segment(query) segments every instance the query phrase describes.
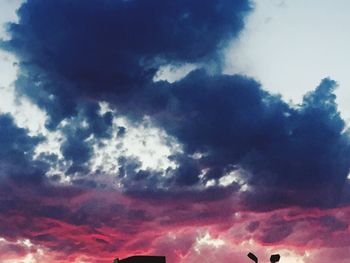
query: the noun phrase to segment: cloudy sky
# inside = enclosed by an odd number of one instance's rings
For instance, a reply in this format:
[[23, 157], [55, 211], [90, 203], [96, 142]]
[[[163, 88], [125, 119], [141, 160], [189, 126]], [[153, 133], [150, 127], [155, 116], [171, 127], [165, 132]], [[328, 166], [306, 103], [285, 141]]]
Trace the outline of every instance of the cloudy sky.
[[6, 263], [53, 262], [110, 263], [113, 258], [139, 254], [166, 255], [168, 263], [251, 262], [245, 255], [251, 250], [264, 262], [273, 253], [281, 253], [281, 263], [303, 263], [348, 262], [350, 258], [350, 132], [348, 128], [350, 119], [350, 63], [349, 0], [259, 0], [255, 2], [247, 0], [83, 0], [0, 0], [0, 261]]

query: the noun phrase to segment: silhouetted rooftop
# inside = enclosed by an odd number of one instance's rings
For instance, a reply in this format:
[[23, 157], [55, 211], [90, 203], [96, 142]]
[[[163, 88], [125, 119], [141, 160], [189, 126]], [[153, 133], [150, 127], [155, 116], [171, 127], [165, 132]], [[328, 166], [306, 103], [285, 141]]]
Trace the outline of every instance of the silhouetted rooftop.
[[134, 256], [130, 257], [117, 261], [115, 262], [126, 263], [166, 263], [166, 258], [163, 256]]

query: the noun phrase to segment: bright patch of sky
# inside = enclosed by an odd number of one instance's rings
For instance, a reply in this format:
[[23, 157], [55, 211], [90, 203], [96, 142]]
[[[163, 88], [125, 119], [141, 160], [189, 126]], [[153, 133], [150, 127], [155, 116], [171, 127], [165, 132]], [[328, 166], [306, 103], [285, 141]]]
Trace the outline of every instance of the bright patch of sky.
[[211, 246], [215, 248], [217, 248], [221, 246], [225, 245], [225, 241], [219, 238], [215, 239], [217, 238], [210, 237], [212, 236], [207, 232], [205, 234], [198, 237], [197, 236], [195, 250], [198, 251], [200, 251], [200, 247], [204, 245], [205, 246]]
[[[44, 253], [43, 249], [38, 246], [34, 246], [30, 240], [28, 239], [14, 241], [10, 241], [0, 237], [0, 247], [2, 246], [6, 247], [6, 246], [10, 247], [14, 247], [18, 249], [13, 249], [5, 252], [6, 255], [1, 255], [0, 254], [0, 259], [2, 263], [30, 263], [43, 262], [42, 260], [44, 255]], [[44, 259], [44, 263], [48, 261]], [[5, 257], [3, 259], [1, 256]]]
[[[111, 138], [106, 139], [94, 144], [94, 153], [91, 162], [92, 171], [100, 171], [106, 173], [111, 173], [115, 174], [118, 170], [118, 159], [122, 156], [131, 157], [135, 157], [140, 160], [142, 164], [140, 169], [146, 170], [149, 169], [157, 171], [163, 171], [169, 168], [174, 169], [176, 168], [176, 163], [168, 159], [168, 156], [182, 152], [181, 146], [175, 140], [170, 137], [163, 131], [153, 126], [149, 118], [145, 118], [140, 124], [136, 126], [131, 124], [124, 118], [114, 118], [112, 130], [113, 129]], [[119, 135], [120, 127], [126, 130], [125, 134]]]
[[324, 77], [330, 77], [338, 82], [339, 87], [336, 93], [338, 97], [337, 100], [343, 117], [350, 120], [350, 54], [349, 50], [350, 42], [349, 26], [350, 22], [350, 1], [346, 0], [259, 0], [255, 2], [255, 10], [247, 19], [246, 29], [241, 33], [241, 38], [233, 43], [227, 50], [226, 63], [226, 73], [242, 73], [255, 78], [263, 84], [264, 88], [275, 93], [280, 93], [287, 101], [291, 100], [295, 103], [299, 103], [306, 91], [314, 89]]
[[[6, 23], [11, 21], [15, 21], [18, 19], [15, 11], [19, 6], [22, 1], [20, 0], [2, 0], [0, 3], [0, 39], [8, 39], [9, 35], [6, 32]], [[14, 57], [12, 55], [0, 50], [0, 87], [8, 86], [12, 83], [15, 78], [16, 74], [16, 66], [14, 65], [15, 61]], [[2, 96], [2, 90], [1, 93]]]
[[189, 73], [197, 68], [197, 66], [193, 64], [186, 64], [178, 65], [166, 64], [168, 65], [161, 66], [155, 75], [153, 79], [155, 81], [168, 81], [169, 83], [173, 83], [181, 79]]
[[[44, 125], [46, 117], [46, 114], [37, 107], [28, 101], [26, 98], [20, 97], [15, 93], [14, 86], [14, 82], [16, 78], [18, 68], [17, 66], [15, 57], [11, 54], [0, 50], [0, 113], [8, 113], [13, 116], [18, 126], [26, 128], [30, 131], [30, 135], [45, 133]], [[13, 21], [17, 21], [16, 10], [20, 5], [22, 1], [20, 0], [5, 0], [0, 2], [0, 39], [6, 39], [10, 37], [6, 32], [6, 23]]]
[[277, 250], [268, 249], [270, 254], [279, 254], [281, 255], [281, 259], [280, 262], [283, 263], [304, 263], [306, 258], [309, 256], [306, 252], [304, 255], [300, 255], [290, 250], [285, 249], [279, 250], [275, 251]]
[[219, 179], [219, 185], [224, 186], [228, 186], [234, 183], [238, 184], [240, 186], [240, 190], [243, 191], [247, 191], [248, 189], [248, 185], [246, 181], [244, 180], [244, 176], [242, 176], [242, 173], [246, 173], [242, 170], [235, 170], [228, 172], [228, 173]]

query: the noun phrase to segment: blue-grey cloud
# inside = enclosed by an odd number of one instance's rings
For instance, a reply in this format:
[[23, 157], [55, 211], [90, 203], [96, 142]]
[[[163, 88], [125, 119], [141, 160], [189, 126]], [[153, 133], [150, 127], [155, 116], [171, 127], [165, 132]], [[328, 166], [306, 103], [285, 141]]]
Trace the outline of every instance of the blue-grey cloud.
[[109, 100], [113, 97], [137, 89], [150, 82], [161, 64], [175, 62], [197, 62], [216, 57], [217, 49], [237, 34], [243, 26], [243, 17], [251, 8], [247, 0], [222, 1], [198, 0], [187, 1], [155, 0], [146, 1], [138, 0], [127, 1], [121, 0], [87, 0], [82, 3], [70, 0], [57, 0], [53, 1], [31, 0], [23, 4], [19, 11], [19, 23], [13, 23], [8, 26], [12, 39], [1, 44], [4, 48], [15, 53], [20, 60], [22, 75], [18, 82], [19, 89], [30, 97], [50, 114], [53, 127], [63, 118], [75, 114], [79, 98], [86, 97], [101, 98]]
[[[131, 102], [135, 107], [133, 111], [140, 110], [152, 116], [159, 125], [182, 143], [187, 156], [202, 152], [202, 157], [195, 159], [186, 156], [179, 159], [180, 168], [175, 172], [177, 185], [194, 185], [200, 181], [200, 169], [207, 169], [207, 174], [203, 180], [219, 179], [229, 172], [239, 168], [245, 170], [249, 176], [244, 179], [254, 190], [245, 194], [246, 203], [255, 209], [276, 207], [296, 204], [310, 206], [334, 206], [339, 202], [350, 167], [350, 140], [345, 124], [337, 109], [334, 92], [336, 82], [325, 78], [315, 90], [305, 95], [302, 103], [296, 107], [286, 103], [278, 96], [272, 95], [262, 89], [259, 83], [252, 79], [242, 76], [208, 75], [203, 69], [191, 73], [182, 80], [172, 84], [164, 84], [159, 90], [140, 93], [139, 97]], [[161, 105], [151, 103], [154, 97], [153, 92], [157, 92], [163, 100]], [[152, 105], [158, 110], [152, 114]]]
[[34, 183], [34, 184], [42, 181], [47, 167], [43, 162], [37, 161], [33, 161], [34, 150], [37, 144], [43, 140], [43, 138], [37, 137], [32, 137], [28, 135], [28, 131], [22, 128], [17, 127], [12, 118], [12, 117], [6, 114], [0, 114], [0, 171], [0, 183], [8, 180], [16, 182], [18, 184]]
[[[219, 50], [243, 28], [245, 14], [251, 9], [249, 1], [239, 0], [206, 1], [134, 0], [127, 1], [117, 0], [87, 0], [82, 3], [71, 0], [28, 0], [19, 10], [19, 22], [9, 24], [10, 40], [1, 42], [1, 46], [17, 55], [20, 66], [20, 75], [16, 83], [17, 91], [29, 97], [50, 116], [49, 128], [55, 129], [62, 120], [70, 117], [70, 126], [60, 128], [66, 137], [61, 149], [65, 158], [73, 163], [69, 172], [83, 171], [85, 163], [90, 159], [92, 149], [87, 140], [92, 134], [97, 138], [108, 138], [112, 120], [112, 112], [100, 114], [99, 100], [106, 100], [130, 121], [138, 121], [140, 117], [149, 116], [156, 125], [178, 140], [184, 148], [184, 154], [168, 157], [178, 163], [178, 168], [165, 171], [166, 177], [156, 176], [154, 171], [142, 171], [139, 160], [121, 158], [119, 175], [125, 186], [134, 189], [143, 185], [149, 188], [161, 186], [171, 190], [205, 184], [211, 180], [218, 180], [228, 173], [237, 169], [245, 171], [243, 178], [252, 190], [242, 194], [242, 199], [247, 207], [254, 209], [266, 209], [290, 205], [313, 206], [337, 206], [350, 166], [350, 146], [349, 137], [345, 131], [345, 123], [338, 113], [334, 94], [335, 82], [325, 78], [314, 91], [306, 94], [302, 103], [297, 106], [291, 106], [280, 98], [263, 90], [257, 81], [245, 76], [210, 75], [204, 70], [196, 70], [181, 80], [171, 84], [165, 81], [154, 83], [152, 78], [160, 66], [169, 63], [213, 63], [220, 67]], [[88, 125], [82, 126], [81, 121], [86, 121]]]

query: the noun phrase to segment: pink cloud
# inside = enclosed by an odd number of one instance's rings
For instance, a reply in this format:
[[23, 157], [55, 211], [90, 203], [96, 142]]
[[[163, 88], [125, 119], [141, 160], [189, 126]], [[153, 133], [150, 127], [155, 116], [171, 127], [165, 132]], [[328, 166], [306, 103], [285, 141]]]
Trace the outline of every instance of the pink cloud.
[[[132, 196], [111, 190], [91, 189], [81, 189], [69, 186], [64, 187], [43, 186], [37, 189], [20, 189], [13, 187], [12, 195], [1, 196], [4, 205], [0, 214], [0, 236], [6, 239], [7, 244], [1, 244], [2, 259], [24, 258], [27, 254], [37, 258], [44, 256], [37, 254], [38, 249], [44, 250], [44, 255], [51, 262], [73, 262], [78, 259], [82, 262], [110, 262], [115, 257], [124, 257], [136, 254], [151, 254], [166, 255], [169, 263], [211, 262], [214, 258], [218, 262], [226, 262], [236, 260], [235, 262], [249, 262], [245, 255], [250, 251], [259, 254], [261, 258], [266, 258], [274, 251], [291, 251], [301, 257], [308, 253], [308, 257], [304, 259], [305, 263], [323, 262], [319, 258], [331, 259], [334, 254], [350, 258], [343, 250], [349, 249], [350, 245], [349, 235], [350, 207], [331, 209], [303, 209], [298, 207], [262, 212], [247, 211], [238, 205], [234, 195], [226, 195], [222, 198], [206, 200], [197, 195], [192, 196], [183, 193], [165, 198], [143, 198], [139, 196]], [[222, 240], [224, 244], [218, 247], [202, 244], [199, 248], [197, 240], [207, 232], [212, 239]], [[29, 239], [33, 245], [32, 250], [18, 245], [17, 241]]]

